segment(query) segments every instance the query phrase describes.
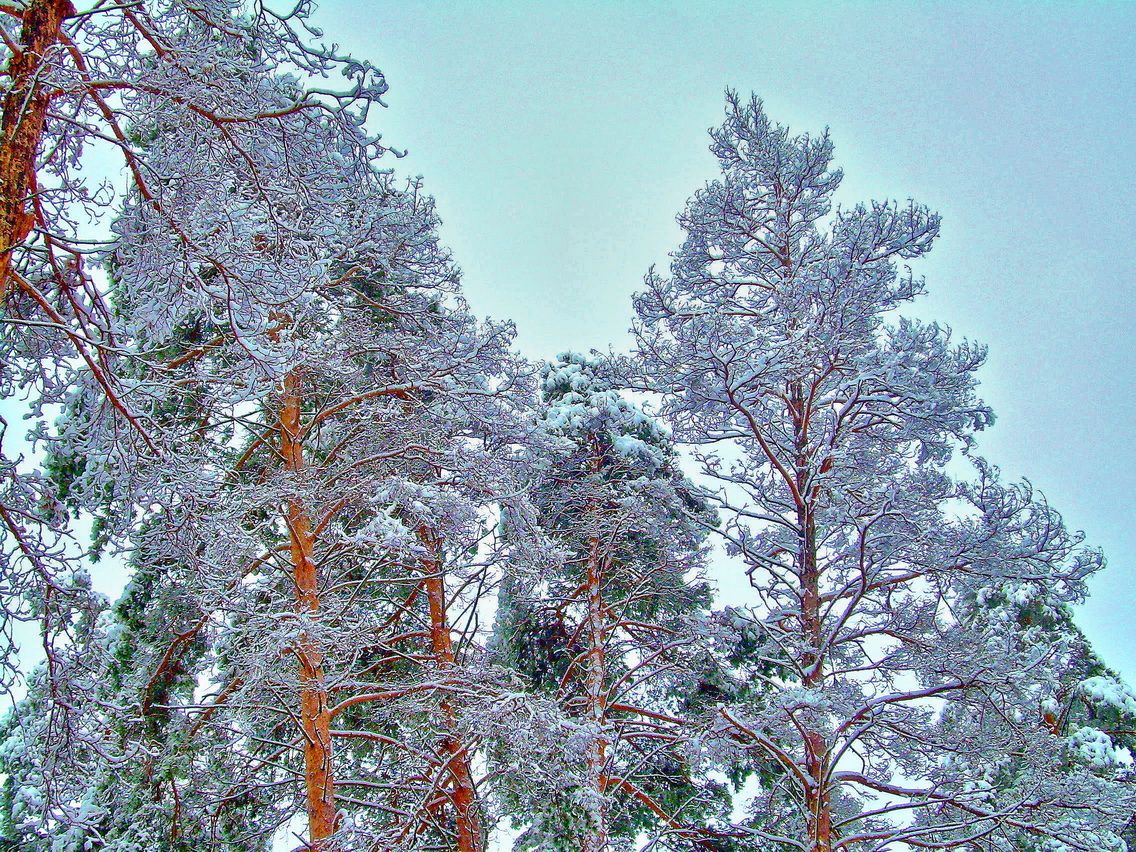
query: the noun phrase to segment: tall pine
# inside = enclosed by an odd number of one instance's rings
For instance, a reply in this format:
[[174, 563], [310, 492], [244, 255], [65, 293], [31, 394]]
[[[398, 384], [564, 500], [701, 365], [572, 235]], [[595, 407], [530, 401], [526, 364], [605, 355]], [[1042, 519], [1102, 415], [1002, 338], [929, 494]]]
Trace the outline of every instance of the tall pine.
[[[972, 457], [973, 435], [993, 418], [974, 391], [984, 349], [952, 341], [946, 328], [893, 315], [924, 289], [900, 264], [927, 253], [938, 231], [939, 217], [917, 204], [874, 203], [834, 209], [832, 198], [840, 182], [828, 136], [796, 136], [767, 118], [757, 98], [745, 101], [730, 92], [724, 125], [710, 133], [722, 176], [694, 195], [679, 219], [686, 235], [667, 276], [651, 273], [636, 301], [638, 352], [645, 385], [665, 395], [661, 413], [693, 450], [723, 520], [720, 531], [758, 601], [744, 616], [759, 643], [744, 674], [770, 685], [743, 705], [713, 710], [720, 738], [747, 753], [755, 768], [773, 766], [752, 805], [755, 819], [747, 826], [755, 844], [814, 852], [876, 850], [899, 844], [999, 849], [1009, 833], [1080, 848], [1119, 848], [1101, 844], [1131, 812], [1126, 788], [1067, 773], [1045, 756], [1057, 747], [1052, 733], [1035, 725], [1010, 725], [997, 737], [982, 735], [982, 721], [1036, 714], [1036, 702], [1019, 688], [1050, 662], [1034, 651], [991, 639], [965, 612], [979, 589], [1029, 581], [1044, 585], [1055, 604], [1077, 601], [1100, 562], [1026, 486], [1006, 486], [979, 460], [971, 480], [953, 481], [946, 466], [957, 451]], [[1003, 770], [1008, 752], [1020, 756], [1018, 793], [995, 802], [986, 785]], [[949, 716], [978, 726], [945, 736], [938, 721]]]
[[707, 778], [684, 724], [682, 697], [695, 689], [704, 651], [701, 642], [709, 593], [702, 575], [705, 537], [715, 518], [679, 471], [671, 439], [655, 420], [623, 396], [603, 361], [567, 353], [543, 370], [544, 430], [559, 441], [533, 494], [537, 522], [552, 552], [542, 565], [514, 565], [497, 618], [497, 647], [536, 698], [544, 733], [530, 731], [500, 745], [501, 755], [525, 758], [507, 765], [507, 812], [525, 829], [515, 849], [600, 851], [623, 847], [642, 835], [651, 837], [655, 848], [685, 848], [712, 835], [723, 819], [724, 789]]

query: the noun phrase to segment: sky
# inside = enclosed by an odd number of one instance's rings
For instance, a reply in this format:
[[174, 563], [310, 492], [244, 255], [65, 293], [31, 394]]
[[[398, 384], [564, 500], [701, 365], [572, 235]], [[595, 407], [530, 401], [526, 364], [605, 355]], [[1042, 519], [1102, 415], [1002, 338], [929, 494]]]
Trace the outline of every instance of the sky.
[[957, 335], [990, 345], [980, 391], [999, 416], [978, 447], [1009, 479], [1028, 478], [1090, 545], [1103, 548], [1109, 561], [1078, 618], [1105, 661], [1136, 683], [1136, 452], [1133, 441], [1136, 382], [1136, 182], [1131, 163], [1136, 146], [1136, 2], [1019, 3], [597, 2], [504, 3], [322, 0], [314, 21], [345, 50], [375, 62], [388, 76], [390, 108], [377, 118], [387, 144], [408, 154], [387, 164], [406, 175], [422, 174], [444, 221], [442, 234], [464, 271], [464, 288], [475, 313], [516, 321], [520, 351], [544, 359], [564, 350], [628, 350], [632, 297], [652, 263], [664, 271], [682, 236], [674, 219], [690, 195], [718, 174], [705, 131], [722, 122], [725, 87], [758, 94], [772, 119], [803, 133], [830, 129], [845, 176], [838, 200], [914, 199], [943, 214], [942, 238], [914, 270], [927, 278], [929, 293], [905, 313], [949, 324]]

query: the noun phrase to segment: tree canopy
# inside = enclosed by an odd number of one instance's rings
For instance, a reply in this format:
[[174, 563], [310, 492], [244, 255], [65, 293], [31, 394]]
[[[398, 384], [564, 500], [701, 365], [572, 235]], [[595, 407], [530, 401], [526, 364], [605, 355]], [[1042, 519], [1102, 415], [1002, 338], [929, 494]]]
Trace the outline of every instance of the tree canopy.
[[[37, 457], [3, 451], [0, 508], [5, 622], [38, 625], [43, 663], [20, 674], [9, 641], [5, 684], [23, 692], [0, 727], [0, 822], [6, 847], [33, 850], [459, 850], [565, 850], [1038, 851], [1125, 850], [1132, 837], [1135, 694], [1095, 655], [1069, 614], [1103, 561], [1027, 483], [1008, 483], [975, 450], [974, 435], [994, 421], [976, 391], [985, 348], [899, 314], [924, 288], [905, 265], [930, 251], [940, 219], [914, 202], [833, 206], [840, 178], [828, 136], [797, 135], [768, 119], [760, 101], [728, 92], [725, 123], [710, 133], [722, 175], [695, 193], [678, 219], [686, 235], [666, 275], [651, 270], [634, 302], [635, 352], [571, 354], [538, 366], [512, 350], [512, 325], [475, 318], [422, 181], [394, 175], [369, 112], [387, 88], [376, 68], [321, 44], [306, 1], [282, 15], [257, 2], [158, 0], [77, 10], [65, 0], [0, 4], [6, 59], [0, 108], [0, 384], [27, 399]], [[121, 158], [123, 185], [89, 188], [82, 170], [99, 150]], [[115, 603], [92, 590], [91, 565], [102, 558], [127, 578]], [[710, 575], [730, 571], [749, 583], [748, 600], [715, 601]]]

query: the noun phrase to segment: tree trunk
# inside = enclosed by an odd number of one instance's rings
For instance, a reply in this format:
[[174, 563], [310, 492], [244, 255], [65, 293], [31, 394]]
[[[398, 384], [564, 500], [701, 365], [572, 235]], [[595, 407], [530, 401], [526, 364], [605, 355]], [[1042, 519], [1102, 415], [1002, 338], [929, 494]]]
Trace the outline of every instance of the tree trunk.
[[[323, 852], [330, 848], [326, 841], [336, 830], [336, 809], [332, 761], [331, 717], [328, 706], [328, 697], [322, 667], [322, 651], [305, 630], [298, 638], [296, 649], [299, 660], [300, 690], [300, 714], [304, 743], [305, 782], [309, 830], [309, 846], [315, 852]], [[289, 531], [297, 614], [302, 618], [313, 618], [318, 614], [320, 605], [311, 521], [298, 499], [290, 499], [286, 501], [285, 518]], [[285, 376], [280, 422], [281, 452], [287, 471], [300, 472], [304, 465], [301, 432], [301, 375], [295, 368]]]
[[[828, 785], [828, 746], [823, 732], [815, 727], [820, 720], [807, 717], [804, 721], [805, 768], [810, 787], [806, 792], [806, 806], [809, 829], [810, 852], [831, 852], [831, 797]], [[822, 634], [822, 621], [819, 609], [819, 572], [817, 568], [815, 527], [811, 511], [806, 510], [803, 515], [804, 542], [802, 580], [802, 620], [806, 642], [819, 651]], [[803, 681], [804, 687], [817, 688], [824, 683], [823, 661], [818, 653], [810, 650], [803, 659], [806, 674]]]
[[[808, 448], [809, 415], [802, 387], [798, 385], [792, 389], [790, 406], [794, 425], [796, 457], [794, 461], [796, 488], [799, 498], [797, 513], [799, 544], [801, 635], [805, 649], [802, 655], [803, 685], [807, 688], [818, 688], [824, 684], [824, 662], [821, 647], [823, 636], [823, 622], [820, 606], [821, 579], [818, 563], [816, 528], [813, 510], [815, 491], [812, 480], [813, 464]], [[832, 852], [831, 825], [831, 795], [828, 785], [828, 748], [823, 731], [818, 728], [819, 719], [805, 717], [804, 722], [805, 769], [809, 787], [805, 792], [806, 818], [811, 852]]]
[[0, 107], [0, 303], [6, 298], [9, 288], [9, 275], [12, 252], [31, 232], [36, 217], [27, 205], [36, 188], [36, 160], [50, 100], [41, 83], [45, 55], [58, 43], [64, 19], [75, 12], [70, 0], [31, 0], [22, 14], [22, 26], [19, 43], [21, 50], [10, 58], [8, 65], [9, 88]]
[[[452, 782], [451, 799], [454, 807], [458, 841], [458, 852], [481, 852], [483, 837], [468, 749], [456, 733], [456, 715], [449, 699], [443, 698], [441, 707], [445, 721], [450, 730], [442, 740], [441, 747]], [[435, 532], [422, 526], [418, 531], [418, 536], [430, 554], [423, 564], [426, 573], [424, 585], [428, 600], [431, 629], [432, 653], [441, 671], [452, 671], [456, 665], [448, 616], [439, 538]]]
[[[604, 723], [607, 711], [605, 690], [606, 670], [605, 637], [606, 630], [604, 601], [602, 593], [603, 567], [600, 537], [594, 535], [589, 538], [587, 559], [585, 592], [587, 596], [586, 656], [585, 663], [586, 716], [598, 730]], [[590, 792], [595, 800], [594, 827], [584, 842], [583, 852], [605, 852], [608, 848], [608, 818], [605, 795], [609, 785], [606, 770], [609, 743], [603, 736], [597, 736], [590, 745], [587, 761], [587, 777], [592, 787]], [[592, 473], [597, 475], [602, 466], [602, 453], [598, 446], [593, 445], [592, 458]]]
[[[586, 588], [588, 609], [586, 672], [586, 711], [588, 719], [598, 728], [604, 724], [606, 713], [606, 699], [604, 688], [606, 663], [604, 641], [605, 637], [604, 612], [601, 584], [602, 580], [599, 539], [593, 536], [589, 541]], [[596, 800], [595, 827], [584, 843], [583, 852], [606, 852], [608, 847], [607, 832], [607, 810], [604, 796], [608, 785], [606, 770], [608, 742], [598, 735], [591, 744], [588, 755], [587, 776], [593, 787], [591, 791]]]

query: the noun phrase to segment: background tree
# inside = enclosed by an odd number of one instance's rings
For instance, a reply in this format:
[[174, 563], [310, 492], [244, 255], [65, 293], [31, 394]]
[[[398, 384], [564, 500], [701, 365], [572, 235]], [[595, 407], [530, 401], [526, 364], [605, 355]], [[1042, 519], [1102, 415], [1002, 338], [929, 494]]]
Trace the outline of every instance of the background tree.
[[[831, 200], [842, 175], [829, 167], [833, 147], [827, 137], [795, 136], [768, 121], [759, 102], [728, 93], [726, 122], [711, 134], [723, 176], [695, 195], [680, 218], [687, 235], [666, 279], [652, 273], [636, 300], [638, 352], [649, 386], [663, 393], [663, 411], [680, 439], [695, 444], [702, 474], [713, 483], [729, 552], [741, 560], [759, 602], [750, 615], [761, 631], [761, 661], [789, 674], [771, 678], [775, 699], [718, 711], [721, 736], [737, 741], [760, 762], [776, 762], [782, 774], [754, 802], [756, 842], [809, 851], [885, 849], [897, 843], [941, 849], [977, 844], [1011, 829], [1093, 850], [1124, 813], [1127, 797], [1119, 788], [1072, 784], [1038, 757], [1053, 746], [1048, 732], [1034, 728], [1016, 733], [1030, 792], [992, 806], [972, 781], [997, 772], [1010, 742], [973, 737], [938, 739], [935, 717], [952, 711], [968, 719], [1023, 711], [1012, 685], [1047, 661], [991, 642], [957, 613], [976, 585], [1029, 580], [1047, 585], [1054, 602], [1076, 601], [1101, 558], [1064, 530], [1057, 515], [1024, 488], [1000, 485], [991, 469], [979, 463], [975, 480], [956, 484], [944, 470], [956, 448], [969, 455], [973, 433], [993, 419], [972, 389], [985, 351], [969, 343], [952, 344], [944, 328], [905, 319], [889, 325], [884, 316], [920, 293], [923, 283], [897, 270], [897, 262], [925, 254], [938, 231], [938, 218], [920, 206], [877, 203], [833, 210]], [[945, 754], [966, 767], [956, 772]]]
[[544, 426], [561, 441], [532, 497], [540, 527], [557, 552], [543, 571], [513, 573], [497, 617], [497, 647], [534, 693], [553, 703], [544, 725], [568, 739], [551, 754], [517, 769], [507, 796], [514, 821], [529, 825], [515, 848], [549, 850], [626, 848], [644, 833], [653, 848], [688, 848], [712, 837], [729, 799], [721, 785], [709, 781], [686, 748], [681, 695], [694, 689], [702, 650], [698, 619], [709, 602], [709, 589], [700, 577], [706, 531], [714, 519], [679, 471], [671, 441], [651, 417], [621, 396], [599, 361], [571, 353], [543, 369]]
[[[1133, 724], [1136, 720], [1136, 695], [1100, 661], [1073, 620], [1069, 607], [1053, 599], [1044, 584], [1028, 579], [976, 584], [974, 594], [960, 599], [959, 616], [987, 642], [1023, 659], [1022, 674], [1004, 688], [1014, 690], [1014, 699], [980, 714], [944, 713], [939, 720], [947, 740], [978, 736], [1006, 744], [1004, 757], [995, 772], [976, 773], [969, 783], [982, 786], [994, 807], [1035, 794], [1032, 762], [1043, 764], [1068, 788], [1096, 789], [1103, 802], [1116, 798], [1116, 784], [1132, 784]], [[975, 843], [975, 848], [995, 850], [1075, 849], [1049, 837], [1039, 837], [1014, 826]], [[1122, 848], [1121, 843], [1133, 844], [1131, 812], [1126, 825], [1122, 821], [1098, 825], [1098, 848]], [[1052, 735], [1040, 739], [1046, 749], [1025, 759], [1032, 732], [1040, 728]], [[951, 751], [942, 760], [961, 776]]]

